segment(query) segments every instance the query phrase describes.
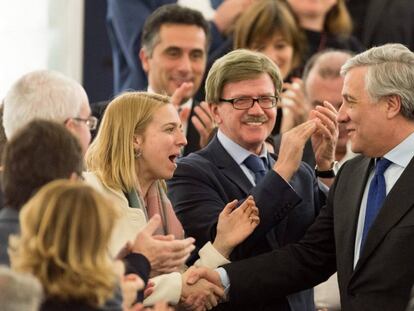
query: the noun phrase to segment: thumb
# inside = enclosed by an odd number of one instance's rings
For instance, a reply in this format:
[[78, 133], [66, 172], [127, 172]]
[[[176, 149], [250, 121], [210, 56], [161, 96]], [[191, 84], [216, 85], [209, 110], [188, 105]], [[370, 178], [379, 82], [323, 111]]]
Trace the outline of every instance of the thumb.
[[171, 103], [178, 109], [181, 104], [183, 101], [186, 93], [190, 91], [192, 89], [193, 85], [193, 83], [191, 82], [184, 82], [175, 90], [171, 97]]
[[236, 199], [232, 201], [227, 204], [226, 205], [223, 210], [222, 212], [226, 215], [229, 215], [237, 206], [238, 201]]
[[159, 214], [155, 214], [148, 222], [147, 224], [142, 231], [148, 234], [149, 235], [153, 235], [153, 234], [160, 225], [161, 221], [160, 215]]

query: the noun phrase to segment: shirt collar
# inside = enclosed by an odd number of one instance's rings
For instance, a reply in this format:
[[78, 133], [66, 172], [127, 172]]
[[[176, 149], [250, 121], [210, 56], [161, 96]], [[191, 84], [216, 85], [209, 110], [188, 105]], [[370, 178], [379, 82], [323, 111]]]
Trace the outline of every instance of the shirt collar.
[[396, 164], [404, 168], [406, 168], [409, 163], [414, 156], [414, 132], [413, 132], [405, 139], [399, 144], [390, 151], [383, 156], [386, 158], [395, 164]]
[[[237, 163], [239, 165], [243, 164], [244, 160], [253, 153], [249, 151], [242, 147], [238, 144], [233, 141], [228, 137], [219, 129], [217, 133], [217, 138], [224, 148]], [[259, 157], [265, 160], [266, 165], [268, 164], [267, 153], [267, 149], [265, 143], [263, 143], [263, 145], [260, 155], [259, 153]]]

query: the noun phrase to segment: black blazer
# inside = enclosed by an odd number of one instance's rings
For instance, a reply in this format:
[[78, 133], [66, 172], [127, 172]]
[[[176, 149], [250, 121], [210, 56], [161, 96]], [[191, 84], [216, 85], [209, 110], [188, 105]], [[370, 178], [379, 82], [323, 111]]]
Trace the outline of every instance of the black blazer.
[[194, 110], [194, 108], [200, 104], [201, 103], [195, 100], [193, 102], [188, 120], [187, 134], [186, 135], [187, 140], [187, 144], [184, 148], [183, 156], [184, 155], [185, 156], [192, 152], [194, 152], [200, 149], [200, 137], [198, 132], [191, 121], [191, 117], [195, 115]]
[[[268, 172], [262, 181], [254, 187], [237, 164], [215, 137], [205, 148], [179, 160], [174, 176], [168, 183], [168, 194], [173, 204], [177, 216], [181, 222], [187, 235], [196, 238], [196, 244], [200, 249], [207, 241], [214, 240], [216, 226], [219, 214], [227, 203], [235, 199], [242, 200], [252, 193], [260, 212], [261, 223], [250, 236], [234, 250], [231, 256], [231, 260], [237, 260], [257, 255], [299, 240], [318, 214], [320, 208], [325, 202], [325, 195], [320, 191], [312, 169], [303, 162], [299, 169], [290, 182], [291, 186], [272, 170]], [[304, 297], [289, 297], [289, 302], [293, 310], [308, 310], [309, 304], [313, 308], [312, 294], [308, 292]], [[270, 311], [280, 307], [284, 298], [272, 306], [268, 306]], [[256, 304], [254, 310], [265, 310], [264, 306]], [[242, 310], [239, 307], [233, 310]]]
[[412, 160], [387, 196], [383, 206], [367, 237], [366, 243], [355, 269], [353, 269], [355, 237], [360, 204], [373, 161], [362, 156], [358, 156], [343, 165], [329, 194], [327, 206], [322, 209], [319, 216], [299, 243], [290, 245], [280, 250], [225, 266], [231, 280], [230, 293], [230, 300], [237, 304], [251, 303], [264, 300], [270, 302], [278, 296], [313, 286], [325, 280], [337, 270], [342, 310], [376, 310], [405, 310], [414, 278], [414, 267], [413, 263], [414, 253], [414, 200], [414, 160]]

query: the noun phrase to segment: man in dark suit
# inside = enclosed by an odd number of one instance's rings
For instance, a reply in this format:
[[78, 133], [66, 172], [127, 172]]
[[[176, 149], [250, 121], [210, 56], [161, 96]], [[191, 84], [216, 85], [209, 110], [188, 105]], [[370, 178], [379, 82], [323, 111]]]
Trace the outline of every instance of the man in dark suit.
[[[260, 211], [261, 223], [247, 240], [240, 244], [229, 257], [232, 261], [260, 254], [289, 243], [299, 240], [315, 218], [326, 198], [320, 190], [312, 168], [301, 162], [303, 145], [313, 135], [318, 169], [328, 174], [333, 162], [337, 134], [336, 111], [329, 103], [318, 108], [313, 114], [313, 118], [285, 135], [282, 144], [279, 159], [267, 152], [265, 141], [274, 126], [276, 117], [276, 105], [279, 99], [283, 81], [276, 65], [263, 54], [244, 50], [236, 50], [217, 60], [210, 71], [206, 83], [206, 100], [210, 104], [211, 112], [218, 127], [218, 133], [207, 147], [180, 160], [172, 180], [168, 182], [169, 196], [187, 235], [195, 237], [197, 246], [201, 246], [214, 238], [216, 225], [219, 214], [227, 202], [235, 199], [242, 200], [252, 194]], [[313, 310], [312, 292], [279, 298], [272, 306], [255, 305], [255, 310]]]
[[[223, 284], [229, 289], [229, 300], [236, 304], [267, 302], [292, 292], [311, 287], [324, 280], [337, 270], [342, 310], [405, 310], [414, 280], [413, 250], [414, 238], [414, 146], [414, 54], [401, 44], [388, 44], [371, 49], [348, 60], [341, 70], [344, 75], [344, 84], [342, 92], [343, 102], [338, 115], [338, 121], [345, 124], [353, 151], [364, 154], [345, 163], [339, 172], [329, 194], [327, 205], [299, 243], [290, 245], [283, 249], [225, 266], [219, 270]], [[212, 278], [219, 276], [212, 272]]]
[[142, 47], [139, 54], [140, 59], [148, 78], [148, 91], [172, 96], [172, 101], [179, 111], [188, 143], [183, 151], [184, 155], [197, 150], [206, 143], [210, 132], [214, 125], [208, 111], [207, 104], [195, 102], [192, 98], [200, 86], [205, 70], [208, 46], [210, 36], [208, 24], [200, 12], [174, 4], [163, 6], [154, 11], [145, 22], [142, 35]]

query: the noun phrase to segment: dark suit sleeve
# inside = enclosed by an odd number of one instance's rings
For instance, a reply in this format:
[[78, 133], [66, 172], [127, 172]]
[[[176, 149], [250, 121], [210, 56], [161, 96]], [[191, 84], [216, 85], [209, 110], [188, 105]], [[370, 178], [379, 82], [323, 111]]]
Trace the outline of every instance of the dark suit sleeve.
[[260, 301], [269, 301], [316, 285], [325, 280], [336, 271], [335, 248], [335, 243], [333, 223], [333, 209], [332, 198], [334, 194], [334, 189], [332, 189], [326, 206], [322, 208], [319, 215], [300, 242], [285, 247], [253, 258], [232, 263], [224, 267], [230, 277], [230, 301], [235, 305], [250, 304]]
[[[181, 160], [172, 180], [168, 181], [168, 194], [173, 204], [175, 211], [183, 226], [187, 236], [192, 236], [196, 238], [196, 245], [201, 248], [207, 241], [214, 240], [214, 234], [219, 214], [227, 203], [235, 199], [242, 200], [246, 198], [248, 194], [242, 192], [236, 184], [220, 173], [219, 169], [201, 157], [193, 154]], [[231, 259], [235, 260], [259, 254], [271, 250], [265, 235], [284, 218], [292, 208], [301, 202], [301, 198], [297, 194], [280, 176], [271, 170], [258, 185], [252, 188], [249, 194], [253, 195], [259, 210], [261, 223], [250, 236], [233, 251]]]

